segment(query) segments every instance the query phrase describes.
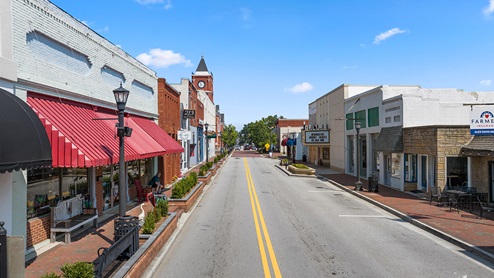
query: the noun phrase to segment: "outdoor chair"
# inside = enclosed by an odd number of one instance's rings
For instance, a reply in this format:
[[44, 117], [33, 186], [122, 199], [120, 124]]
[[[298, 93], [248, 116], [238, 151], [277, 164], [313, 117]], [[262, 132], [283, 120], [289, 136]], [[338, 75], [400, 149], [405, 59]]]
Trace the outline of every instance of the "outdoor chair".
[[483, 200], [477, 195], [476, 197], [480, 207], [480, 219], [484, 218], [483, 217], [483, 213], [486, 212], [492, 212], [494, 211], [494, 207], [489, 206], [488, 203], [484, 200]]
[[151, 192], [151, 188], [149, 187], [143, 188], [141, 184], [140, 180], [136, 179], [135, 182], [135, 186], [137, 194], [138, 199], [139, 201], [143, 201], [147, 200], [147, 194]]
[[446, 202], [448, 202], [448, 196], [445, 192], [441, 190], [441, 188], [435, 186], [431, 186], [430, 189], [430, 204], [432, 204], [432, 201], [435, 201], [437, 205], [442, 204], [443, 204]]

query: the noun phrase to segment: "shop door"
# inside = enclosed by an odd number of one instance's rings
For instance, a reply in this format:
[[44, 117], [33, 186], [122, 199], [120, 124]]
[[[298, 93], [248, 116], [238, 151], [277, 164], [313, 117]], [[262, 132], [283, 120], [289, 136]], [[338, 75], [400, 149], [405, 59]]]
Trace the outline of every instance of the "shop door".
[[420, 173], [421, 189], [423, 192], [427, 192], [427, 168], [428, 170], [427, 163], [427, 156], [421, 156], [420, 162], [421, 161]]
[[384, 184], [386, 185], [390, 185], [391, 167], [391, 162], [390, 158], [388, 154], [384, 154], [383, 159], [384, 157]]

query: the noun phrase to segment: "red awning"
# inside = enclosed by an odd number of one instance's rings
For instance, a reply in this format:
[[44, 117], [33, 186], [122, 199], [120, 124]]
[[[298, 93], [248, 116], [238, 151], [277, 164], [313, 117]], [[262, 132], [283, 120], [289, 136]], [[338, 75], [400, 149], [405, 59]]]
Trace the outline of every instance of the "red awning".
[[[92, 167], [118, 163], [119, 153], [119, 140], [116, 133], [117, 114], [113, 111], [96, 111], [97, 107], [59, 99], [46, 99], [31, 93], [28, 96], [28, 103], [38, 115], [45, 127], [52, 147], [53, 167]], [[125, 161], [140, 159], [166, 154], [166, 150], [141, 128], [131, 120], [125, 118], [126, 125], [133, 128], [132, 137], [125, 137]]]
[[153, 121], [149, 119], [135, 116], [131, 116], [129, 119], [133, 121], [148, 134], [166, 150], [166, 154], [178, 153], [182, 153], [184, 150], [182, 146], [166, 132], [162, 129]]

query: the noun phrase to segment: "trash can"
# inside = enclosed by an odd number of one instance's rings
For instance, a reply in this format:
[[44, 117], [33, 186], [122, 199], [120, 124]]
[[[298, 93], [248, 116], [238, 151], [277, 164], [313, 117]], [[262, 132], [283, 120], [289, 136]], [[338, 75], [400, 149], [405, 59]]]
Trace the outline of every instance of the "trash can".
[[368, 177], [368, 191], [371, 192], [378, 192], [378, 177], [373, 175], [372, 175]]
[[304, 154], [302, 157], [302, 161], [305, 162], [307, 161], [307, 156]]

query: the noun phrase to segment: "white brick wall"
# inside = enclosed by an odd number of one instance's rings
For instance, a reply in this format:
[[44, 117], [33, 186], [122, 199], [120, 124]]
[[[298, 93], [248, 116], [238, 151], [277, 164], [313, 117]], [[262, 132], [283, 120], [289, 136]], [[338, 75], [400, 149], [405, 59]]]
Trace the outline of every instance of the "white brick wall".
[[[115, 101], [112, 91], [119, 86], [107, 80], [102, 74], [102, 68], [107, 66], [123, 74], [125, 81], [123, 86], [130, 91], [127, 107], [128, 111], [136, 110], [148, 115], [157, 115], [157, 80], [156, 73], [89, 28], [46, 0], [13, 0], [12, 4], [14, 59], [18, 64], [18, 73], [19, 83], [37, 88], [44, 88], [46, 92], [56, 95], [62, 94], [69, 98], [86, 100], [90, 102], [102, 103], [102, 106], [114, 105]], [[85, 67], [86, 61], [74, 63], [75, 58], [88, 57], [90, 68]], [[40, 42], [43, 36], [49, 39], [51, 48]], [[28, 43], [28, 34], [35, 39], [37, 43]], [[149, 91], [142, 90], [141, 84], [150, 87]], [[47, 53], [48, 57], [39, 57], [40, 53]], [[74, 55], [70, 56], [66, 49], [73, 51]], [[53, 46], [59, 44], [59, 48]]]

